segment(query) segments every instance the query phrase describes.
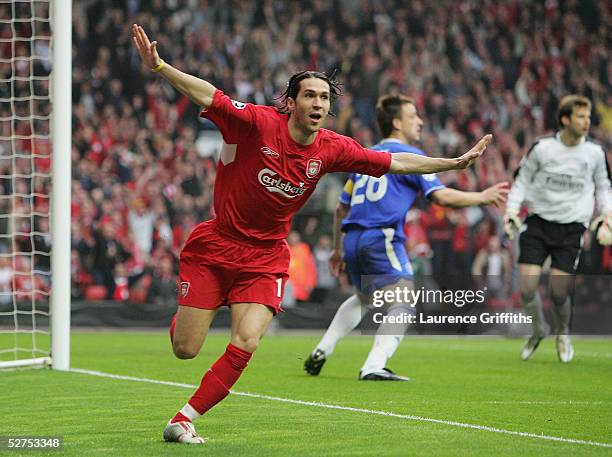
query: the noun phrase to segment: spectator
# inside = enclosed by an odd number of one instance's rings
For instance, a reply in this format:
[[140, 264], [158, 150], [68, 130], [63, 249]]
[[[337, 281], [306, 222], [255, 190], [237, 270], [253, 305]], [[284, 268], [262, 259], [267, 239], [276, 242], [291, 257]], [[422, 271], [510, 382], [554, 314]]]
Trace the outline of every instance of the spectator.
[[6, 305], [12, 302], [11, 294], [12, 288], [13, 278], [14, 274], [12, 266], [10, 265], [11, 261], [10, 258], [4, 256], [0, 256], [0, 305]]
[[315, 261], [317, 277], [316, 287], [312, 296], [312, 300], [316, 302], [324, 302], [330, 290], [334, 289], [337, 285], [337, 280], [330, 272], [328, 266], [328, 261], [332, 251], [331, 237], [327, 235], [321, 235], [318, 240], [314, 248], [313, 253]]
[[502, 248], [499, 237], [495, 236], [491, 236], [488, 241], [487, 248], [479, 251], [476, 256], [471, 268], [472, 274], [476, 282], [479, 287], [487, 287], [487, 293], [489, 297], [498, 298], [503, 298], [509, 291], [507, 286], [511, 283], [512, 267], [511, 257], [508, 251]]
[[443, 207], [435, 204], [431, 204], [425, 213], [422, 222], [427, 232], [429, 242], [434, 253], [432, 260], [432, 274], [435, 281], [442, 290], [445, 290], [451, 286], [449, 279], [451, 272], [451, 258], [452, 254], [453, 226], [449, 216], [454, 210]]
[[303, 301], [307, 301], [317, 282], [317, 273], [315, 261], [311, 250], [307, 243], [302, 242], [299, 232], [291, 231], [287, 240], [288, 241], [291, 258], [289, 269], [289, 280], [292, 286], [293, 295], [296, 300]]
[[173, 303], [177, 295], [177, 280], [173, 265], [171, 258], [166, 256], [162, 258], [160, 262], [153, 267], [151, 282], [147, 294], [147, 300], [148, 302], [166, 306]]
[[153, 232], [155, 220], [155, 213], [146, 207], [144, 200], [141, 198], [135, 198], [132, 203], [132, 209], [129, 210], [128, 216], [129, 226], [134, 240], [145, 259], [149, 257], [152, 248], [153, 238]]
[[37, 232], [33, 237], [33, 244], [35, 268], [40, 271], [46, 272], [50, 272], [51, 263], [51, 236], [49, 228], [49, 218], [39, 218], [39, 223], [36, 232]]
[[[172, 245], [175, 256], [194, 222], [211, 216], [212, 186], [215, 176], [215, 159], [205, 157], [191, 145], [211, 133], [212, 125], [198, 120], [197, 109], [174, 91], [167, 91], [163, 83], [151, 82], [151, 75], [140, 67], [123, 24], [137, 20], [156, 31], [170, 61], [178, 62], [186, 72], [198, 74], [225, 89], [228, 94], [249, 101], [272, 103], [295, 68], [338, 69], [346, 94], [334, 109], [339, 116], [329, 122], [338, 132], [355, 136], [366, 145], [375, 143], [372, 102], [380, 92], [397, 92], [413, 96], [427, 119], [423, 134], [423, 147], [433, 155], [453, 156], [482, 131], [493, 131], [497, 150], [452, 186], [462, 190], [474, 190], [511, 178], [527, 148], [538, 137], [555, 129], [555, 110], [561, 94], [580, 92], [594, 100], [592, 135], [612, 154], [611, 116], [612, 96], [607, 36], [611, 13], [605, 2], [592, 2], [596, 14], [587, 13], [581, 2], [520, 2], [459, 2], [451, 1], [401, 3], [337, 1], [313, 2], [315, 9], [280, 1], [236, 2], [231, 9], [222, 2], [207, 2], [206, 8], [193, 8], [194, 2], [155, 2], [145, 10], [143, 2], [109, 2], [93, 0], [75, 3], [73, 51], [73, 220], [87, 231], [107, 215], [115, 214], [122, 219], [116, 229], [119, 235], [128, 227], [127, 196], [145, 195], [158, 220], [168, 221], [151, 237], [173, 230]], [[13, 132], [9, 121], [0, 123], [0, 176], [48, 172], [48, 144], [28, 140], [10, 141], [11, 134], [30, 136], [30, 122], [17, 122]], [[78, 249], [82, 268], [91, 274], [96, 240], [88, 233]], [[0, 178], [0, 196], [33, 189], [26, 180]], [[0, 85], [0, 98], [29, 97], [30, 83], [16, 84], [11, 95], [9, 85]], [[448, 243], [430, 238], [438, 278]], [[16, 209], [28, 214], [32, 199], [37, 210], [49, 205], [44, 199], [15, 198]], [[11, 222], [30, 231], [19, 218], [0, 217], [0, 235], [8, 233]], [[0, 57], [10, 62], [14, 52], [27, 56], [28, 48], [2, 46]], [[150, 236], [133, 238], [145, 256], [156, 250], [149, 248]], [[49, 194], [51, 180], [42, 177], [34, 186], [41, 195]], [[48, 75], [48, 60], [34, 59], [35, 74]], [[49, 94], [47, 81], [32, 81], [35, 94]], [[15, 23], [15, 36], [28, 37], [29, 23]], [[11, 117], [11, 105], [0, 101], [0, 117]], [[39, 114], [50, 110], [47, 101], [37, 100], [34, 108]], [[9, 198], [0, 198], [0, 214], [10, 214]], [[0, 68], [0, 79], [10, 79], [13, 69], [8, 64]], [[48, 54], [45, 40], [36, 41], [36, 55]], [[28, 67], [14, 68], [18, 76], [27, 76]], [[326, 228], [321, 223], [313, 242]], [[342, 176], [325, 178], [343, 183]], [[34, 161], [26, 155], [37, 152]], [[25, 157], [10, 159], [14, 153]], [[470, 232], [480, 226], [470, 225]]]
[[95, 235], [95, 243], [92, 266], [94, 282], [107, 288], [107, 298], [113, 297], [115, 289], [115, 268], [117, 264], [125, 261], [130, 255], [116, 239], [117, 230], [115, 225], [111, 222], [106, 222]]
[[124, 263], [116, 263], [114, 271], [114, 290], [112, 295], [112, 299], [116, 301], [124, 302], [129, 300], [130, 296], [129, 287], [129, 283], [127, 275], [127, 270]]
[[422, 287], [432, 287], [432, 268], [431, 259], [433, 256], [433, 252], [429, 243], [427, 234], [421, 221], [422, 213], [420, 210], [411, 208], [406, 217], [406, 222], [404, 229], [406, 236], [406, 250], [413, 268], [415, 289], [419, 289]]

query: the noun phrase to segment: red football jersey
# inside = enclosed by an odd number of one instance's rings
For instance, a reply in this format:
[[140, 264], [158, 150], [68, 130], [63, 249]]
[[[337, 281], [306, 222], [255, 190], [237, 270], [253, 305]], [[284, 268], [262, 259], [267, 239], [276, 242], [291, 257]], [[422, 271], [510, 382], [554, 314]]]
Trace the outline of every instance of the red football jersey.
[[354, 172], [379, 177], [389, 171], [392, 154], [365, 149], [354, 140], [326, 129], [320, 129], [313, 144], [301, 145], [291, 138], [288, 131], [288, 115], [279, 113], [273, 107], [248, 104], [232, 100], [221, 91], [217, 89], [211, 106], [199, 115], [209, 119], [219, 128], [224, 140], [214, 190], [214, 205], [217, 229], [230, 237], [247, 240], [280, 240], [286, 238], [290, 229], [291, 218], [305, 203], [321, 177], [329, 172]]

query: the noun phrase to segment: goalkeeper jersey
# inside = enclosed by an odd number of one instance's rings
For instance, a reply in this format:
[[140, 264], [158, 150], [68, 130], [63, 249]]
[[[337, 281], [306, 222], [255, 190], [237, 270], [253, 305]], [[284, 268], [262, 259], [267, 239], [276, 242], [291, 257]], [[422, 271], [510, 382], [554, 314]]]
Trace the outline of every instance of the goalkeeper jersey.
[[554, 136], [544, 137], [535, 142], [523, 159], [515, 175], [515, 180], [508, 198], [507, 210], [519, 212], [522, 202], [526, 202], [530, 212], [550, 222], [567, 223], [577, 222], [587, 225], [593, 214], [596, 196], [601, 213], [612, 212], [612, 197], [610, 187], [610, 173], [604, 150], [600, 145], [584, 136], [576, 146], [566, 146], [561, 140], [559, 132]]

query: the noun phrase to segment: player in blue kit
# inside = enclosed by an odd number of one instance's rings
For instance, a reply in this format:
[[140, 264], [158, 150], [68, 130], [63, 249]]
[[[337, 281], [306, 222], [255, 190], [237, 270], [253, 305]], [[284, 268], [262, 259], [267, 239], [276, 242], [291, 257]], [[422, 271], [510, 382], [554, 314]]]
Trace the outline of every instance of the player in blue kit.
[[[405, 248], [404, 222], [407, 213], [421, 191], [427, 198], [443, 206], [462, 207], [503, 203], [509, 190], [508, 183], [497, 184], [481, 192], [465, 192], [445, 187], [434, 174], [403, 176], [387, 174], [379, 178], [353, 173], [348, 179], [336, 210], [334, 225], [334, 248], [328, 264], [333, 275], [338, 275], [345, 264], [357, 292], [342, 303], [323, 338], [304, 363], [304, 369], [311, 375], [318, 375], [327, 359], [333, 352], [338, 341], [356, 328], [362, 318], [362, 305], [372, 303], [371, 294], [376, 290], [413, 289], [413, 273]], [[419, 116], [413, 99], [400, 95], [386, 95], [378, 100], [376, 110], [377, 122], [384, 139], [371, 149], [394, 153], [403, 152], [425, 155], [423, 151], [409, 144], [419, 141], [423, 122]], [[386, 367], [386, 363], [396, 350], [404, 335], [407, 324], [380, 324], [373, 346], [359, 374], [359, 380], [380, 380], [409, 381], [407, 377], [397, 375]], [[405, 303], [393, 303], [387, 310], [387, 317], [403, 313], [414, 313], [414, 308]], [[367, 277], [368, 281], [362, 284], [362, 276]]]

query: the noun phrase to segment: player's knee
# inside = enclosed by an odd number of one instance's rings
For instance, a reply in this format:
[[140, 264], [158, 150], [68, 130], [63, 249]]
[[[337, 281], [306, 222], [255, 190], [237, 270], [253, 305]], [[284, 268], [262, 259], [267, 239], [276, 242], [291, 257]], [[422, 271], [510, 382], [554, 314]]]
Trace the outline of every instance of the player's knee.
[[526, 287], [521, 287], [520, 292], [521, 298], [524, 303], [531, 302], [535, 297], [536, 292], [536, 288]]
[[260, 337], [256, 336], [248, 336], [234, 335], [232, 338], [232, 344], [237, 347], [245, 351], [252, 353], [256, 350], [260, 341]]
[[551, 299], [554, 305], [558, 307], [563, 306], [566, 302], [568, 298], [568, 293], [564, 292], [556, 292], [551, 291]]
[[180, 359], [192, 359], [196, 357], [199, 352], [199, 348], [192, 345], [186, 344], [175, 340], [173, 344], [173, 351], [176, 357]]

